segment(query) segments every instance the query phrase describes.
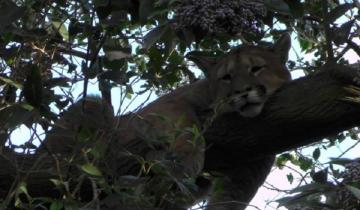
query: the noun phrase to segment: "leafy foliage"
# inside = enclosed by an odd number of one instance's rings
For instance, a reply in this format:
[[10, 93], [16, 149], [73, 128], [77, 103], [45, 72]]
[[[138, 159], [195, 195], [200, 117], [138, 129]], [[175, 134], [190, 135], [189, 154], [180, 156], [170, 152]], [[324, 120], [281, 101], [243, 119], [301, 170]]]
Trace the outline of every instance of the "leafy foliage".
[[[103, 98], [111, 104], [113, 91], [117, 89], [121, 90], [119, 113], [127, 108], [125, 104], [126, 99], [135, 100], [137, 96], [152, 91], [159, 93], [167, 92], [185, 83], [195, 81], [197, 74], [184, 56], [193, 51], [214, 55], [225, 52], [238, 43], [259, 42], [263, 39], [275, 38], [284, 32], [293, 32], [303, 52], [313, 54], [315, 59], [310, 63], [302, 58], [289, 62], [289, 69], [301, 69], [308, 73], [327, 62], [336, 62], [347, 63], [343, 55], [351, 49], [360, 54], [360, 49], [354, 41], [359, 32], [359, 2], [296, 0], [265, 0], [261, 1], [229, 0], [186, 1], [170, 0], [100, 0], [86, 1], [64, 0], [2, 0], [0, 7], [0, 142], [10, 148], [18, 148], [10, 137], [14, 130], [25, 125], [31, 132], [31, 137], [21, 147], [27, 154], [34, 151], [34, 139], [42, 139], [37, 133], [40, 127], [47, 133], [61, 113], [78, 99], [91, 94], [91, 85], [94, 81]], [[26, 209], [46, 208], [51, 209], [95, 209], [99, 202], [98, 191], [109, 195], [104, 199], [108, 205], [108, 209], [112, 209], [119, 197], [132, 204], [143, 205], [154, 202], [157, 198], [142, 195], [142, 187], [147, 186], [166, 193], [170, 187], [176, 186], [179, 190], [165, 199], [170, 202], [175, 198], [182, 199], [180, 194], [195, 188], [193, 179], [179, 181], [170, 176], [168, 166], [150, 162], [142, 162], [145, 170], [162, 175], [160, 180], [153, 179], [149, 183], [141, 177], [126, 175], [118, 178], [115, 183], [108, 183], [98, 162], [104, 152], [101, 143], [96, 142], [82, 153], [82, 158], [89, 161], [73, 164], [74, 158], [69, 156], [69, 162], [77, 167], [72, 178], [65, 179], [58, 173], [55, 165], [50, 169], [56, 176], [52, 182], [63, 197], [33, 198], [25, 182], [16, 180], [7, 200], [2, 201], [2, 208], [10, 205]], [[319, 195], [334, 196], [333, 192], [345, 185], [329, 182], [327, 176], [329, 171], [312, 172], [313, 183], [295, 189], [297, 196], [280, 200], [281, 204], [290, 207], [296, 202], [313, 207], [333, 205], [320, 202]], [[321, 154], [320, 149], [315, 149], [310, 157], [289, 153], [281, 155], [276, 162], [280, 166], [289, 161], [306, 171], [313, 170]], [[87, 199], [90, 203], [82, 203], [79, 187], [72, 184], [90, 180], [94, 186], [94, 198]], [[87, 141], [93, 137], [93, 130], [82, 129], [78, 134], [80, 140]], [[357, 183], [351, 183], [344, 186], [358, 199], [359, 192]], [[341, 135], [329, 140], [334, 144], [343, 140]], [[358, 140], [357, 133], [348, 132], [351, 138]], [[188, 129], [199, 136], [201, 135], [197, 129]], [[288, 178], [291, 183], [293, 178], [289, 174]], [[334, 175], [335, 181], [341, 177]], [[9, 204], [9, 200], [14, 200], [14, 204]], [[143, 157], [136, 157], [140, 162]]]
[[[343, 159], [334, 159], [330, 164], [330, 170], [326, 169], [312, 173], [312, 182], [297, 188], [290, 192], [294, 194], [297, 193], [296, 195], [289, 197], [285, 197], [278, 200], [279, 204], [290, 209], [302, 210], [303, 209], [315, 210], [340, 209], [342, 208], [347, 209], [355, 209], [359, 208], [359, 164], [357, 160]], [[334, 168], [333, 164], [342, 164], [345, 168], [344, 172], [339, 173]], [[329, 175], [332, 175], [334, 180], [338, 180], [335, 183], [329, 180]]]

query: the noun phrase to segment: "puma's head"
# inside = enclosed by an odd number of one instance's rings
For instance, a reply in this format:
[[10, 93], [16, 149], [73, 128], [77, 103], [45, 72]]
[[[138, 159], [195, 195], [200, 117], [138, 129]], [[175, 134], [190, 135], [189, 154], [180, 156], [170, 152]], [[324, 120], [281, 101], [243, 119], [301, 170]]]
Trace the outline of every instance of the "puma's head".
[[254, 117], [260, 113], [267, 98], [285, 82], [291, 80], [290, 74], [285, 65], [288, 57], [288, 52], [290, 48], [290, 37], [287, 33], [279, 39], [273, 46], [256, 46], [244, 45], [234, 49], [228, 53], [216, 58], [202, 57], [198, 57], [189, 58], [194, 61], [199, 67], [208, 72], [208, 79], [210, 82], [210, 93], [215, 103], [220, 102], [226, 102], [219, 111], [224, 112], [231, 112], [235, 111], [240, 113], [243, 117]]

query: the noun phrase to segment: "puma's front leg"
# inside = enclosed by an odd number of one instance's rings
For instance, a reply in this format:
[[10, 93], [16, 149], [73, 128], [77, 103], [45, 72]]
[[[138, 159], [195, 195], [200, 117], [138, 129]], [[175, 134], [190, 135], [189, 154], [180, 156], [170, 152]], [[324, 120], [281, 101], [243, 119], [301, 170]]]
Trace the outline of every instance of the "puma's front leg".
[[246, 208], [248, 204], [256, 193], [258, 188], [262, 185], [271, 169], [274, 161], [274, 155], [251, 162], [233, 164], [239, 167], [220, 171], [224, 175], [217, 178], [214, 183], [213, 188], [208, 204], [207, 210], [242, 210]]

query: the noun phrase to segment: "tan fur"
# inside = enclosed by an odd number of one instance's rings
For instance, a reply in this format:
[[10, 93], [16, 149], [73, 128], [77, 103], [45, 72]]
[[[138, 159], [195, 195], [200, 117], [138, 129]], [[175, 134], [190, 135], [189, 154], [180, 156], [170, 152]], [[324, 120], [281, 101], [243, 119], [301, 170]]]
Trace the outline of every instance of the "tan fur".
[[[208, 72], [209, 77], [186, 86], [179, 88], [172, 92], [159, 98], [144, 108], [128, 117], [126, 123], [119, 123], [119, 130], [116, 137], [120, 140], [122, 145], [131, 145], [133, 140], [139, 137], [145, 138], [153, 133], [158, 134], [164, 132], [170, 133], [176, 131], [172, 123], [179, 122], [178, 127], [182, 129], [194, 127], [201, 129], [204, 121], [199, 118], [199, 111], [212, 109], [216, 109], [217, 114], [228, 112], [236, 112], [245, 117], [255, 117], [260, 113], [267, 98], [277, 89], [286, 82], [290, 80], [290, 75], [285, 66], [285, 63], [290, 45], [288, 36], [275, 43], [273, 48], [269, 47], [253, 46], [242, 46], [233, 50], [226, 54], [217, 58], [215, 62], [210, 62], [206, 59], [196, 58], [196, 63]], [[194, 142], [193, 136], [191, 132], [183, 132], [172, 142], [169, 148], [179, 159], [185, 173], [175, 174], [180, 177], [187, 176], [195, 178], [202, 172], [204, 160], [205, 144], [200, 142]], [[49, 149], [54, 152], [60, 152], [54, 142], [48, 139], [46, 143]], [[170, 122], [165, 122], [155, 115], [165, 116]]]
[[[291, 79], [290, 74], [286, 68], [285, 63], [290, 45], [288, 36], [281, 39], [287, 39], [274, 48], [255, 46], [242, 46], [217, 59], [216, 64], [208, 69], [209, 73], [209, 78], [204, 79], [178, 89], [169, 94], [163, 96], [136, 113], [141, 118], [146, 120], [152, 124], [157, 131], [168, 131], [172, 129], [168, 124], [161, 122], [152, 114], [155, 113], [166, 116], [172, 121], [176, 121], [183, 116], [185, 117], [181, 127], [191, 127], [195, 125], [199, 128], [203, 126], [199, 117], [198, 110], [219, 107], [218, 114], [226, 112], [237, 112], [245, 117], [254, 117], [260, 113], [267, 98], [278, 88]], [[176, 138], [173, 150], [183, 162], [185, 172], [191, 177], [195, 177], [200, 174], [203, 165], [205, 145], [194, 145], [191, 140], [193, 135], [189, 133]], [[253, 67], [261, 67], [261, 71], [254, 73], [250, 72]], [[226, 74], [231, 76], [230, 82], [222, 79]], [[213, 207], [210, 209], [218, 209]]]

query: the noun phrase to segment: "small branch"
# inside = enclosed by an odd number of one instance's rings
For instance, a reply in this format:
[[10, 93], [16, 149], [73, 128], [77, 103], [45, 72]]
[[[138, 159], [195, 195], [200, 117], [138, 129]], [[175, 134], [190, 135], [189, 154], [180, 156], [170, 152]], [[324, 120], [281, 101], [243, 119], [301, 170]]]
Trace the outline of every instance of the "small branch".
[[248, 203], [236, 201], [226, 201], [224, 202], [218, 202], [206, 205], [204, 205], [198, 208], [192, 209], [195, 210], [199, 210], [207, 208], [205, 207], [216, 206], [220, 206], [232, 204], [239, 204], [245, 206], [252, 207], [258, 210], [262, 210], [260, 208], [254, 205], [252, 205]]
[[262, 187], [266, 188], [264, 189], [275, 191], [279, 193], [285, 193], [290, 194], [291, 190], [284, 190], [280, 189], [274, 185], [268, 182], [265, 182], [263, 186]]
[[356, 43], [351, 40], [348, 40], [347, 43], [349, 47], [353, 50], [360, 56], [360, 48]]
[[330, 63], [335, 61], [334, 56], [334, 54], [332, 44], [331, 33], [329, 23], [327, 19], [328, 11], [328, 4], [327, 0], [322, 0], [323, 19], [323, 24], [325, 29], [326, 43], [326, 48], [328, 55], [328, 62], [330, 62]]
[[[88, 63], [89, 60], [86, 60], [86, 65], [87, 71], [92, 71], [94, 66], [98, 60], [99, 53], [103, 46], [105, 42], [107, 37], [107, 33], [104, 33], [100, 41], [94, 50], [91, 49], [91, 44], [90, 40], [88, 44], [87, 55], [91, 58], [89, 66]], [[88, 74], [84, 74], [85, 77], [83, 87], [83, 93], [82, 97], [84, 98], [88, 97], [87, 96], [88, 83], [89, 79], [87, 75]], [[89, 36], [88, 38], [89, 40], [93, 37]], [[92, 57], [89, 56], [92, 55]], [[99, 69], [98, 70], [99, 72]]]
[[340, 158], [348, 152], [353, 149], [358, 145], [360, 144], [360, 141], [356, 141], [353, 145], [348, 148], [336, 158]]
[[57, 51], [65, 54], [78, 57], [84, 59], [88, 59], [88, 57], [87, 53], [86, 53], [79, 51], [71, 49], [67, 49], [67, 48], [61, 46], [57, 46]]
[[351, 47], [348, 45], [336, 56], [335, 61], [337, 61], [344, 56], [345, 53], [348, 52], [348, 51]]

